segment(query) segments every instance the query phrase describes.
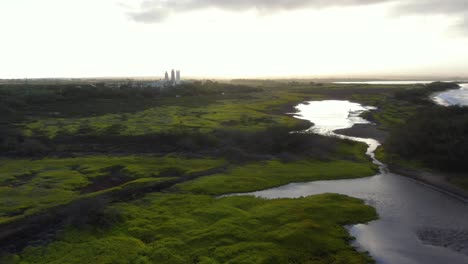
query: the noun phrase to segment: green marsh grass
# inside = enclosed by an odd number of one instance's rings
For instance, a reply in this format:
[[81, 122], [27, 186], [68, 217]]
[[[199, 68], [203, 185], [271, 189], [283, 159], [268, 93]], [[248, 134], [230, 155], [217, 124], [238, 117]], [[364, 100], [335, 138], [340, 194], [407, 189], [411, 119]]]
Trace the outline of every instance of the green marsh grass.
[[67, 203], [81, 195], [80, 190], [99, 178], [112, 178], [112, 169], [118, 168], [121, 174], [113, 177], [128, 177], [128, 182], [137, 181], [141, 183], [146, 179], [164, 179], [171, 176], [182, 176], [223, 166], [225, 162], [224, 160], [207, 158], [191, 159], [171, 155], [159, 157], [155, 156], [125, 156], [121, 157], [103, 156], [93, 156], [61, 159], [55, 158], [48, 158], [36, 160], [6, 159], [0, 159], [0, 223], [9, 220], [14, 217], [25, 215], [53, 206]]
[[370, 221], [376, 218], [376, 213], [371, 207], [365, 206], [361, 200], [334, 194], [328, 194], [298, 199], [265, 200], [252, 197], [231, 197], [218, 199], [204, 195], [152, 194], [133, 202], [116, 204], [107, 209], [105, 215], [114, 223], [110, 226], [89, 226], [81, 229], [71, 228], [62, 233], [56, 241], [44, 246], [26, 248], [20, 255], [9, 257], [10, 264], [47, 264], [70, 264], [93, 263], [97, 264], [126, 263], [137, 263], [141, 264], [158, 263], [176, 264], [181, 263], [269, 263], [340, 263], [345, 264], [372, 263], [370, 257], [363, 253], [359, 253], [348, 244], [351, 238], [343, 226]]

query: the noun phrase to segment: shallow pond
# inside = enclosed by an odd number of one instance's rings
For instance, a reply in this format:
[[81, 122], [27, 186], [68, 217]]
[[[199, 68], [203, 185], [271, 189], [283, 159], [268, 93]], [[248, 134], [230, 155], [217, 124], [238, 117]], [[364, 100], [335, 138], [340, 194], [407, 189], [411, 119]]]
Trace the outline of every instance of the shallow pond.
[[[301, 197], [325, 193], [339, 193], [363, 199], [368, 204], [376, 208], [379, 214], [379, 219], [373, 222], [349, 227], [351, 234], [356, 237], [355, 246], [362, 250], [367, 250], [378, 263], [413, 264], [417, 263], [432, 264], [439, 263], [464, 264], [468, 263], [468, 203], [423, 184], [402, 176], [387, 172], [385, 165], [374, 159], [374, 152], [379, 144], [376, 140], [343, 136], [339, 135], [341, 137], [363, 142], [369, 145], [368, 153], [380, 167], [380, 173], [373, 177], [351, 180], [324, 181], [304, 183], [295, 183], [275, 188], [251, 193], [234, 195], [252, 195], [269, 199]], [[331, 136], [336, 135], [333, 131], [338, 129], [350, 127], [358, 123], [368, 123], [358, 115], [372, 108], [345, 101], [315, 101], [297, 106], [298, 112], [295, 117], [308, 120], [316, 124], [308, 130], [312, 132]]]

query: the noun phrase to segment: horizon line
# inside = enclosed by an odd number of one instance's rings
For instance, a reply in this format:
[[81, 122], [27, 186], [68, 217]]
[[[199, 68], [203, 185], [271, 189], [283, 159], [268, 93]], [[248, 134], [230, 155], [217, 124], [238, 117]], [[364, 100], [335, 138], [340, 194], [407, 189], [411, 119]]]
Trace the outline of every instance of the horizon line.
[[[188, 76], [183, 79], [190, 80], [269, 80], [353, 80], [357, 79], [362, 80], [377, 80], [381, 81], [390, 80], [414, 81], [419, 80], [419, 81], [430, 80], [468, 80], [468, 75], [466, 76], [454, 74], [455, 75], [436, 75], [424, 74], [418, 75], [414, 74], [402, 75], [404, 74], [394, 75], [367, 75], [363, 74], [349, 75], [342, 75], [339, 74], [335, 75], [324, 75], [316, 76], [308, 75], [272, 76], [249, 76], [241, 77], [235, 76], [231, 77], [209, 76]], [[164, 77], [158, 76], [89, 76], [85, 77], [34, 77], [30, 78], [26, 77], [20, 78], [0, 78], [1, 81], [40, 80], [85, 80], [96, 79], [100, 80], [119, 79], [148, 79], [152, 80], [159, 79], [164, 79]]]

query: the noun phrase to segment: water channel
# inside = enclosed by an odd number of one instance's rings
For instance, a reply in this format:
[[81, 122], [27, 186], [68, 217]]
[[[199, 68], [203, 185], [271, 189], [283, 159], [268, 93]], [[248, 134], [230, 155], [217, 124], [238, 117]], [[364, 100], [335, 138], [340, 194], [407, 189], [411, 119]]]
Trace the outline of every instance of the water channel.
[[[390, 264], [437, 264], [441, 263], [462, 264], [468, 263], [468, 206], [466, 202], [412, 179], [388, 172], [385, 165], [374, 158], [374, 150], [379, 146], [379, 142], [373, 139], [360, 138], [337, 135], [345, 138], [366, 143], [369, 147], [368, 154], [380, 168], [380, 173], [372, 177], [349, 180], [341, 180], [294, 183], [279, 187], [251, 193], [235, 195], [252, 195], [268, 199], [287, 198], [294, 198], [326, 193], [337, 193], [359, 198], [375, 208], [379, 215], [379, 219], [373, 222], [348, 227], [351, 234], [356, 237], [355, 245], [358, 249], [368, 251], [377, 263]], [[369, 123], [358, 115], [373, 108], [346, 101], [326, 100], [328, 101], [313, 101], [298, 105], [296, 118], [309, 120], [315, 125], [308, 130], [311, 132], [331, 136], [335, 135], [334, 130], [348, 128], [355, 124]]]

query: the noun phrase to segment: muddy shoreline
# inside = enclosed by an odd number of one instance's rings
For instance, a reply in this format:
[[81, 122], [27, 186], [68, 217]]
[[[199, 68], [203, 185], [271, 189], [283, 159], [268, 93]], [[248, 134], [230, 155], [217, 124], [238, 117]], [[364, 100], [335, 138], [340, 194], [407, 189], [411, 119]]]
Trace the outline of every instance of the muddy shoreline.
[[[420, 182], [463, 201], [468, 203], [468, 190], [463, 189], [451, 183], [449, 180], [452, 176], [442, 172], [432, 172], [405, 167], [399, 164], [387, 164], [388, 168], [390, 172], [404, 176]], [[347, 129], [336, 130], [335, 133], [348, 136], [364, 138], [370, 138], [378, 140], [380, 142], [385, 142], [389, 135], [389, 133], [379, 129], [377, 125], [371, 124], [357, 124], [352, 127]]]
[[421, 182], [434, 188], [458, 199], [468, 203], [468, 190], [463, 189], [449, 182], [450, 176], [440, 172], [431, 172], [404, 167], [396, 164], [389, 164], [388, 167], [391, 172], [404, 176], [408, 177], [417, 181]]
[[379, 129], [376, 125], [372, 124], [357, 124], [350, 128], [335, 130], [335, 133], [347, 136], [365, 138], [371, 138], [376, 140], [380, 142], [385, 142], [389, 135], [390, 134], [386, 131]]

